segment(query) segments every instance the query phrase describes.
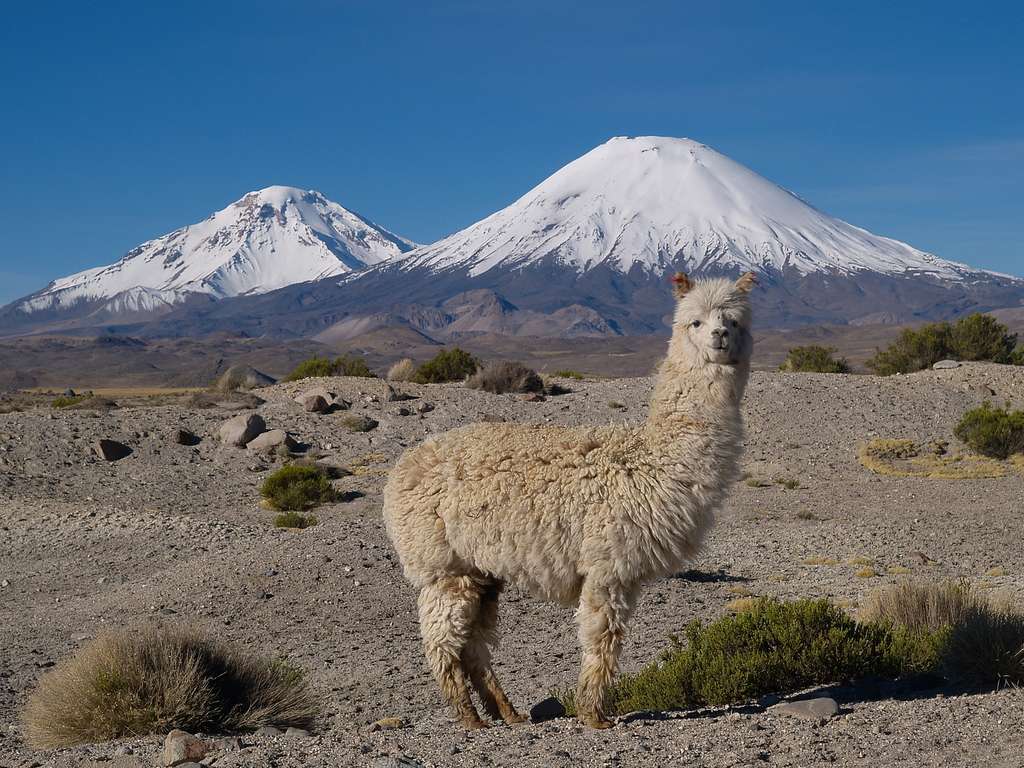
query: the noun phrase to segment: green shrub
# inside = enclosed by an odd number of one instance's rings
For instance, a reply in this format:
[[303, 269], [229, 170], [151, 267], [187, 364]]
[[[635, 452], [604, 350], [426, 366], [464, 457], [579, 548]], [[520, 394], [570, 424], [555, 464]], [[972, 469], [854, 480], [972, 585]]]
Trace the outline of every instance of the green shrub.
[[780, 367], [780, 371], [791, 372], [809, 372], [846, 374], [850, 372], [850, 366], [845, 358], [834, 358], [835, 348], [813, 345], [796, 347], [789, 350], [786, 360]]
[[891, 375], [897, 373], [909, 373], [927, 368], [942, 359], [949, 358], [972, 361], [991, 361], [999, 363], [1012, 363], [1016, 358], [1017, 352], [1015, 348], [1017, 337], [1009, 332], [1008, 328], [990, 315], [976, 313], [959, 319], [953, 324], [945, 322], [927, 324], [916, 329], [904, 329], [894, 343], [884, 351], [879, 351], [866, 365], [879, 375]]
[[375, 374], [371, 371], [362, 357], [345, 355], [332, 360], [315, 356], [299, 363], [283, 381], [295, 381], [308, 378], [336, 376], [345, 376], [375, 378]]
[[219, 733], [252, 730], [264, 726], [309, 728], [318, 710], [301, 671], [286, 663], [181, 628], [151, 627], [102, 634], [73, 656], [46, 674], [30, 697], [22, 717], [27, 742], [35, 748], [46, 749], [165, 732], [177, 727], [189, 732]]
[[544, 383], [540, 376], [533, 370], [518, 362], [499, 362], [490, 364], [473, 374], [466, 382], [467, 388], [480, 389], [493, 394], [539, 392], [544, 391]]
[[326, 471], [320, 467], [297, 465], [287, 465], [277, 470], [266, 478], [260, 489], [261, 496], [275, 509], [283, 511], [301, 511], [310, 509], [322, 503], [328, 503], [336, 500], [337, 494]]
[[563, 369], [553, 373], [553, 376], [563, 378], [567, 378], [577, 380], [582, 380], [586, 377], [581, 373], [577, 371], [569, 369]]
[[986, 402], [981, 407], [970, 410], [964, 414], [954, 431], [955, 436], [976, 452], [993, 458], [1004, 459], [1015, 453], [1024, 453], [1024, 411], [1010, 411], [1000, 408], [993, 408]]
[[[742, 703], [769, 693], [788, 693], [813, 686], [879, 675], [889, 677], [931, 672], [937, 664], [942, 641], [938, 633], [922, 633], [875, 624], [860, 624], [826, 600], [802, 600], [785, 603], [760, 597], [736, 615], [726, 616], [706, 625], [694, 620], [685, 629], [685, 642], [672, 637], [672, 647], [656, 662], [634, 675], [624, 675], [611, 687], [609, 704], [614, 712], [690, 708]], [[574, 709], [572, 693], [560, 695], [568, 712]]]
[[1013, 355], [1017, 337], [1008, 332], [1008, 328], [990, 315], [977, 313], [960, 319], [951, 327], [950, 338], [950, 350], [953, 356], [961, 360], [974, 361], [986, 360], [1001, 363], [1008, 363]]
[[1019, 344], [1012, 353], [1009, 360], [1010, 364], [1017, 366], [1024, 366], [1024, 344]]
[[950, 328], [949, 323], [931, 323], [916, 329], [904, 329], [894, 343], [884, 351], [878, 351], [865, 365], [877, 374], [885, 376], [900, 373], [909, 373], [922, 370], [951, 355]]
[[280, 528], [303, 529], [316, 525], [319, 521], [315, 516], [302, 514], [294, 511], [280, 513], [274, 517], [274, 526]]
[[449, 350], [442, 350], [435, 357], [419, 366], [413, 380], [418, 383], [441, 383], [455, 381], [463, 381], [476, 372], [480, 366], [479, 361], [469, 353], [456, 347]]

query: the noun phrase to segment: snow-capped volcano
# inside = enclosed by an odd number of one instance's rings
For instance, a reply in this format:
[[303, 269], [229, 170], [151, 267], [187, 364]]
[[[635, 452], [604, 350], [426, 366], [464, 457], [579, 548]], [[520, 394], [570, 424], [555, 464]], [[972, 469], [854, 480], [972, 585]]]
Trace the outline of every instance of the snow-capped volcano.
[[569, 163], [508, 207], [440, 241], [413, 251], [402, 261], [402, 267], [459, 268], [476, 277], [496, 267], [517, 268], [548, 258], [582, 273], [601, 265], [626, 273], [636, 265], [658, 272], [680, 267], [695, 271], [711, 269], [795, 270], [803, 274], [826, 271], [848, 273], [866, 270], [890, 274], [916, 271], [954, 279], [970, 268], [937, 258], [898, 241], [876, 235], [825, 214], [779, 186], [707, 146], [685, 138], [616, 137]]
[[218, 298], [260, 294], [294, 284], [340, 275], [389, 260], [413, 248], [415, 244], [386, 230], [324, 197], [321, 193], [283, 186], [273, 186], [250, 193], [199, 223], [187, 226], [138, 246], [112, 265], [91, 269], [59, 279], [17, 304], [22, 313], [64, 309], [87, 303], [92, 311], [116, 314], [164, 309], [198, 293]]

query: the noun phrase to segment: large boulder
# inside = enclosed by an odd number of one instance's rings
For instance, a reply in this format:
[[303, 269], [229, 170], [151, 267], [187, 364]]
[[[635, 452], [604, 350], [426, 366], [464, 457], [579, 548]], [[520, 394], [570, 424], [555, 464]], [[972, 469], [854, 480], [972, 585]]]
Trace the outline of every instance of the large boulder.
[[258, 414], [252, 413], [238, 415], [224, 422], [219, 429], [220, 440], [225, 444], [240, 447], [244, 447], [256, 437], [266, 431], [266, 425], [264, 419]]
[[329, 411], [331, 407], [331, 401], [322, 394], [313, 392], [302, 395], [296, 398], [296, 401], [301, 404], [303, 408], [306, 412], [317, 413], [325, 413]]
[[246, 390], [269, 386], [276, 383], [276, 379], [269, 376], [248, 365], [234, 365], [229, 368], [216, 381], [214, 388], [221, 391]]

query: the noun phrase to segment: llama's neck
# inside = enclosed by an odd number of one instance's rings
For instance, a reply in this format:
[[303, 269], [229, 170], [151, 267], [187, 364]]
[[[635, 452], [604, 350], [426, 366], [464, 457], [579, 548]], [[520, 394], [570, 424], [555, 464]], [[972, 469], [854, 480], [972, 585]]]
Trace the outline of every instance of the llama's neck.
[[670, 353], [659, 368], [652, 397], [646, 428], [654, 444], [670, 443], [682, 436], [699, 432], [724, 430], [731, 431], [739, 428], [739, 408], [749, 375], [749, 364], [744, 362], [733, 366], [707, 365], [692, 365], [686, 359]]

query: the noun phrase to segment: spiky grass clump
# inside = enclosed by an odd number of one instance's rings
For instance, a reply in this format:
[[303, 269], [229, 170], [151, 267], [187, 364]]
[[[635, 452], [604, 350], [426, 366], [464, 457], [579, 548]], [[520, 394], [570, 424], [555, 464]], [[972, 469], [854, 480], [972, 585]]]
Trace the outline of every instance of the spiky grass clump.
[[265, 725], [309, 727], [318, 710], [301, 671], [289, 664], [208, 638], [194, 630], [151, 627], [103, 634], [43, 677], [22, 714], [27, 742], [35, 748], [48, 749], [181, 729], [191, 732], [221, 733], [252, 730]]
[[556, 371], [551, 375], [561, 378], [566, 378], [580, 381], [585, 379], [584, 374], [578, 371], [569, 369], [561, 369], [563, 370]]
[[937, 583], [903, 583], [879, 590], [870, 597], [861, 610], [861, 620], [903, 628], [910, 632], [942, 634], [943, 643], [937, 668], [950, 679], [984, 685], [1024, 685], [1024, 617], [1008, 599], [990, 596], [965, 581], [948, 581]]
[[473, 389], [479, 389], [494, 394], [540, 392], [544, 391], [544, 383], [537, 372], [518, 362], [504, 361], [490, 364], [474, 374], [466, 381], [466, 386]]
[[274, 526], [279, 528], [296, 529], [303, 529], [314, 526], [318, 523], [318, 519], [312, 515], [304, 515], [300, 513], [290, 511], [276, 515], [274, 519]]
[[[938, 636], [894, 630], [885, 626], [858, 623], [828, 600], [801, 600], [787, 603], [761, 598], [742, 604], [742, 610], [706, 625], [696, 620], [685, 628], [685, 642], [672, 637], [672, 646], [659, 661], [632, 675], [625, 675], [611, 687], [609, 702], [614, 712], [690, 708], [742, 703], [769, 693], [787, 693], [813, 686], [877, 675], [893, 677], [927, 671], [934, 666], [938, 651]], [[574, 710], [574, 696], [563, 692], [560, 697], [568, 712]]]
[[302, 511], [310, 509], [322, 503], [329, 503], [337, 500], [337, 492], [332, 485], [327, 471], [318, 466], [288, 465], [279, 469], [267, 477], [260, 488], [261, 495], [272, 508], [281, 511]]
[[387, 373], [387, 379], [391, 381], [406, 382], [412, 381], [416, 373], [416, 365], [410, 358], [405, 358], [400, 360], [390, 367]]
[[1006, 409], [992, 407], [986, 402], [979, 407], [970, 410], [965, 413], [953, 432], [957, 437], [975, 451], [991, 458], [1006, 459], [1015, 454], [1024, 454], [1024, 411], [1010, 411]]
[[435, 357], [419, 366], [412, 381], [423, 384], [462, 381], [473, 375], [480, 367], [479, 361], [472, 355], [458, 347], [447, 350], [442, 350]]
[[54, 399], [51, 403], [51, 407], [56, 409], [67, 408], [82, 402], [86, 399], [86, 395], [76, 395], [72, 396], [60, 396]]

